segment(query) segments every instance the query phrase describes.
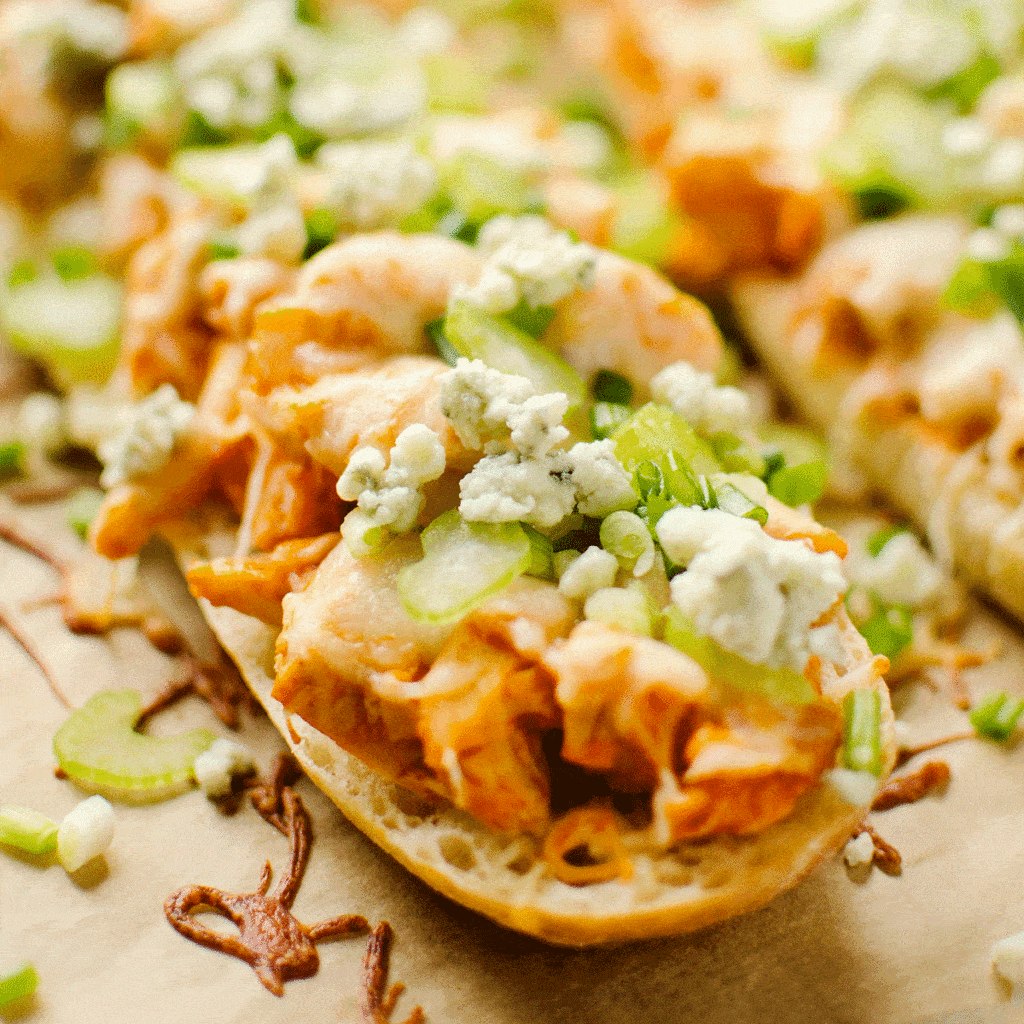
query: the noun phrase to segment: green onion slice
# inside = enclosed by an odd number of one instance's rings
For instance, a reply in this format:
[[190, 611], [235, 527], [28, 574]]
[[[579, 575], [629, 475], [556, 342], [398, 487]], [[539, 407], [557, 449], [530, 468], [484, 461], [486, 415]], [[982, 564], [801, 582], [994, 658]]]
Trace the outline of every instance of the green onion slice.
[[37, 989], [38, 977], [31, 964], [26, 963], [10, 973], [0, 975], [0, 1008], [30, 995]]
[[872, 593], [873, 614], [864, 622], [858, 624], [858, 629], [864, 637], [873, 654], [886, 656], [893, 663], [900, 653], [913, 642], [913, 620], [911, 612], [907, 608], [882, 602]]
[[629, 379], [613, 371], [605, 369], [599, 369], [591, 381], [590, 389], [593, 397], [597, 402], [613, 403], [628, 406], [632, 402], [634, 390], [633, 385]]
[[58, 825], [48, 817], [32, 809], [13, 805], [0, 805], [0, 844], [12, 846], [31, 854], [38, 855], [49, 852], [56, 847]]
[[979, 735], [1002, 742], [1006, 741], [1011, 737], [1024, 710], [1024, 700], [1012, 700], [1006, 691], [990, 693], [970, 712], [970, 721]]
[[25, 452], [23, 443], [18, 442], [11, 442], [0, 446], [0, 479], [19, 475], [23, 470]]
[[627, 405], [608, 402], [596, 402], [589, 412], [589, 418], [592, 436], [596, 440], [602, 440], [612, 435], [616, 429], [631, 416], [631, 408]]
[[827, 468], [823, 460], [795, 466], [785, 466], [773, 472], [766, 482], [770, 493], [785, 504], [792, 507], [817, 501], [824, 492], [827, 479]]
[[842, 753], [842, 766], [855, 771], [867, 771], [879, 777], [883, 769], [880, 732], [881, 726], [881, 699], [879, 693], [873, 690], [854, 690], [847, 694], [843, 702], [844, 724], [844, 745]]

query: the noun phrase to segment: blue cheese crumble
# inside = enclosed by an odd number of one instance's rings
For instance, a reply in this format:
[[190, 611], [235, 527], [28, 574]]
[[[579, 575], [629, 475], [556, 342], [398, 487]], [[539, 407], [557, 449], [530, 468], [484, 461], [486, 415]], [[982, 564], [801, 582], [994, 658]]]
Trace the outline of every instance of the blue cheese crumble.
[[812, 653], [832, 662], [842, 661], [843, 653], [837, 628], [832, 625], [813, 627], [814, 623], [837, 603], [848, 588], [839, 557], [833, 552], [817, 553], [800, 540], [779, 540], [766, 534], [757, 522], [714, 509], [684, 507], [670, 510], [658, 521], [657, 536], [667, 556], [687, 569], [671, 581], [672, 600], [699, 632], [754, 664], [765, 664], [774, 668], [788, 666], [802, 673]]
[[651, 381], [651, 393], [655, 401], [670, 407], [691, 425], [700, 434], [711, 434], [723, 432], [745, 436], [752, 428], [752, 409], [749, 397], [740, 389], [730, 386], [717, 386], [713, 374], [697, 370], [684, 360], [665, 367]]
[[196, 410], [192, 404], [181, 400], [174, 386], [166, 382], [141, 402], [124, 410], [121, 415], [120, 429], [99, 443], [98, 454], [105, 467], [99, 481], [106, 489], [158, 471], [167, 463], [175, 447], [191, 426]]

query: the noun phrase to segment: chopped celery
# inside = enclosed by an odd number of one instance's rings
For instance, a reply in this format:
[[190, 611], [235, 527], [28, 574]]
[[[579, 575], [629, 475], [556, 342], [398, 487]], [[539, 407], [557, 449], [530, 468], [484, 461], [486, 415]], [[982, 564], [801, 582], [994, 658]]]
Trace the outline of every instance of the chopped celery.
[[604, 439], [612, 435], [616, 429], [630, 417], [632, 411], [628, 405], [605, 402], [598, 402], [590, 409], [589, 418], [592, 436], [598, 440]]
[[0, 445], [0, 479], [18, 475], [23, 471], [25, 452], [24, 445], [18, 441]]
[[805, 704], [817, 700], [817, 694], [808, 680], [788, 667], [773, 668], [748, 662], [738, 655], [726, 650], [713, 640], [697, 633], [692, 624], [675, 605], [670, 605], [663, 615], [663, 640], [695, 660], [713, 679], [721, 684], [760, 695], [774, 702], [789, 704]]
[[546, 579], [554, 579], [553, 544], [551, 539], [527, 524], [521, 524], [530, 542], [530, 563], [526, 570], [526, 574]]
[[188, 148], [222, 146], [231, 141], [230, 137], [224, 132], [210, 124], [198, 111], [189, 110], [186, 115], [179, 141], [180, 148]]
[[638, 410], [611, 435], [614, 442], [616, 456], [629, 473], [645, 462], [659, 463], [666, 452], [676, 452], [694, 473], [707, 475], [718, 472], [722, 469], [710, 445], [697, 436], [684, 419], [667, 407], [656, 403], [649, 403]]
[[539, 394], [562, 392], [568, 396], [570, 410], [583, 404], [586, 399], [586, 387], [576, 371], [560, 357], [535, 339], [506, 322], [488, 315], [466, 303], [455, 303], [444, 320], [444, 335], [455, 350], [468, 358], [478, 358], [488, 365], [504, 373], [523, 376], [530, 380]]
[[875, 689], [867, 690], [853, 690], [846, 695], [843, 702], [844, 724], [844, 743], [841, 758], [843, 767], [856, 771], [867, 771], [876, 776], [880, 775], [883, 767], [880, 735], [881, 721], [881, 697]]
[[61, 767], [74, 782], [84, 789], [126, 802], [148, 802], [161, 800], [185, 791], [190, 787], [194, 758], [211, 745], [216, 736], [206, 729], [196, 729], [171, 738], [155, 738], [136, 732], [134, 727], [142, 710], [142, 698], [135, 690], [103, 691], [71, 714], [54, 737], [54, 751]]
[[98, 274], [78, 280], [64, 281], [55, 276], [39, 278], [21, 285], [5, 296], [0, 304], [0, 325], [15, 351], [42, 361], [56, 382], [65, 389], [82, 382], [102, 383], [113, 369], [118, 353], [121, 310], [121, 287], [112, 278]]
[[959, 264], [944, 293], [943, 300], [949, 307], [966, 315], [982, 318], [988, 318], [998, 309], [999, 301], [994, 289], [989, 270], [989, 264], [965, 257]]
[[519, 169], [507, 166], [483, 154], [468, 151], [461, 153], [441, 170], [442, 182], [454, 208], [462, 213], [476, 228], [494, 216], [502, 213], [517, 214], [542, 211], [543, 203], [529, 176]]
[[657, 266], [665, 264], [670, 254], [679, 229], [678, 217], [672, 212], [668, 193], [652, 181], [649, 174], [642, 173], [628, 179], [618, 187], [616, 210], [608, 247], [632, 260]]
[[38, 977], [31, 964], [25, 963], [17, 969], [0, 975], [0, 1009], [17, 1000], [22, 999], [30, 995], [37, 989]]
[[827, 479], [827, 467], [823, 461], [806, 463], [796, 466], [783, 466], [771, 473], [766, 482], [770, 493], [785, 504], [792, 507], [817, 501], [824, 491]]
[[896, 535], [907, 532], [907, 527], [895, 524], [891, 524], [876, 531], [868, 540], [866, 544], [866, 548], [872, 557], [878, 557], [885, 545]]
[[501, 316], [514, 327], [538, 340], [550, 324], [556, 312], [552, 307], [546, 306], [531, 307], [526, 301], [521, 299], [515, 308]]
[[58, 250], [52, 254], [53, 266], [58, 276], [64, 281], [71, 281], [80, 280], [98, 272], [98, 262], [94, 253], [86, 248], [77, 246], [70, 246]]
[[41, 855], [56, 848], [58, 824], [48, 817], [32, 809], [11, 805], [0, 805], [0, 845], [9, 845], [34, 855]]
[[872, 594], [873, 614], [865, 621], [857, 623], [857, 627], [867, 642], [873, 654], [883, 655], [892, 662], [913, 640], [913, 620], [910, 611], [905, 607], [886, 604]]
[[1014, 700], [1004, 691], [989, 694], [970, 712], [970, 720], [978, 734], [1002, 742], [1007, 741], [1012, 735], [1021, 716], [1024, 712], [1024, 700]]
[[488, 597], [500, 591], [534, 565], [534, 546], [522, 525], [518, 523], [491, 524], [465, 521], [456, 508], [443, 514], [426, 527], [422, 535], [424, 559], [403, 569], [398, 576], [398, 589], [404, 606], [412, 618], [422, 622], [441, 623], [454, 621], [462, 617]]
[[632, 401], [634, 390], [632, 382], [625, 377], [611, 370], [602, 369], [597, 371], [590, 383], [591, 394], [596, 402], [607, 403], [629, 406]]
[[253, 137], [257, 142], [264, 142], [280, 134], [288, 136], [291, 140], [298, 157], [305, 159], [312, 157], [325, 140], [325, 135], [301, 123], [288, 110], [281, 110], [267, 122], [254, 130]]
[[727, 481], [716, 483], [714, 489], [718, 507], [723, 510], [739, 517], [756, 519], [762, 526], [767, 523], [768, 513], [766, 509], [753, 501], [739, 489]]
[[70, 527], [84, 540], [87, 535], [89, 527], [104, 500], [103, 492], [91, 487], [84, 487], [77, 490], [70, 499], [67, 506], [67, 520]]
[[338, 218], [332, 210], [319, 208], [311, 211], [306, 217], [305, 221], [307, 236], [307, 244], [302, 258], [307, 260], [333, 242], [339, 230]]
[[971, 112], [979, 96], [990, 83], [1000, 76], [1001, 70], [998, 60], [988, 52], [981, 52], [973, 63], [963, 69], [953, 76], [929, 90], [926, 94], [930, 99], [950, 99], [955, 103], [960, 113], [965, 115]]
[[759, 425], [758, 435], [768, 448], [780, 451], [784, 457], [783, 465], [797, 466], [808, 462], [823, 461], [826, 455], [826, 449], [823, 443], [808, 429], [790, 424], [775, 423]]

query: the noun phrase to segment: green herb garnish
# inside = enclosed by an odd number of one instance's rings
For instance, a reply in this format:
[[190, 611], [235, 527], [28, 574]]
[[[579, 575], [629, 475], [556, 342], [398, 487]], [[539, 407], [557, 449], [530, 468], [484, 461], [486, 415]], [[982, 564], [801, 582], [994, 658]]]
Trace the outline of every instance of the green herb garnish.
[[1011, 699], [1005, 691], [988, 694], [970, 713], [970, 721], [979, 735], [1002, 742], [1006, 741], [1011, 737], [1024, 710], [1024, 700]]
[[873, 690], [854, 690], [847, 694], [843, 702], [844, 724], [844, 744], [842, 754], [842, 763], [845, 768], [856, 771], [867, 771], [879, 777], [883, 769], [880, 733], [881, 725], [881, 699], [879, 693]]

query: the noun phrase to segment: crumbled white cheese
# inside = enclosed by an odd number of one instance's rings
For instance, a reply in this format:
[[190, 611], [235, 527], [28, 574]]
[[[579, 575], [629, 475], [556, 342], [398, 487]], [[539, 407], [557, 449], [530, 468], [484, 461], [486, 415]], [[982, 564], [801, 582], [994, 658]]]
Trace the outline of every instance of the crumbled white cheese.
[[834, 768], [824, 774], [823, 779], [850, 805], [866, 807], [870, 805], [878, 791], [879, 779], [869, 771], [855, 771], [844, 768]]
[[324, 144], [317, 152], [317, 164], [328, 178], [328, 188], [321, 204], [334, 212], [341, 224], [365, 231], [396, 223], [419, 208], [430, 198], [437, 186], [437, 176], [432, 164], [418, 153], [408, 141], [394, 142], [357, 142]]
[[395, 40], [417, 54], [430, 54], [442, 52], [456, 39], [458, 30], [456, 24], [447, 15], [431, 7], [424, 6], [413, 8], [406, 13], [399, 23]]
[[100, 442], [97, 452], [105, 467], [101, 476], [101, 484], [106, 488], [158, 471], [165, 465], [178, 441], [188, 431], [195, 414], [195, 406], [180, 399], [174, 386], [167, 382], [139, 403], [123, 411], [119, 431]]
[[672, 560], [688, 568], [673, 579], [671, 586], [673, 601], [699, 632], [752, 663], [778, 667], [787, 665], [802, 673], [811, 654], [834, 648], [834, 638], [812, 630], [811, 625], [836, 604], [848, 587], [835, 552], [816, 553], [801, 540], [779, 540], [767, 535], [755, 521], [730, 515], [720, 510], [685, 507], [670, 510], [658, 521], [657, 534], [663, 548]]
[[1015, 989], [1024, 987], [1024, 931], [996, 941], [991, 948], [990, 956], [993, 969]]
[[874, 845], [871, 835], [865, 831], [850, 839], [843, 848], [842, 855], [845, 862], [851, 868], [863, 867], [871, 864], [874, 856]]
[[504, 215], [490, 219], [483, 227], [478, 237], [478, 247], [487, 258], [476, 285], [454, 289], [452, 301], [466, 301], [492, 314], [506, 313], [524, 300], [530, 307], [552, 306], [578, 289], [586, 289], [593, 285], [597, 251], [587, 243], [574, 243], [567, 232], [557, 230], [544, 218], [534, 215], [519, 217]]
[[62, 819], [57, 835], [57, 858], [67, 872], [74, 872], [104, 852], [113, 840], [115, 828], [115, 815], [111, 805], [103, 796], [95, 795], [82, 801]]
[[999, 191], [1011, 191], [1018, 192], [1024, 183], [1024, 140], [1013, 138], [1004, 138], [993, 144], [981, 172], [981, 180], [984, 185]]
[[231, 792], [233, 776], [246, 774], [254, 769], [254, 759], [248, 748], [230, 739], [218, 738], [208, 749], [197, 756], [193, 766], [193, 773], [202, 792], [209, 797], [224, 796]]
[[945, 578], [937, 564], [911, 532], [899, 532], [889, 539], [876, 557], [858, 565], [858, 583], [875, 592], [881, 600], [888, 604], [899, 605], [914, 609], [924, 607], [939, 598], [944, 588]]
[[130, 38], [127, 16], [114, 5], [83, 0], [26, 0], [5, 4], [0, 11], [0, 43], [10, 40], [17, 43], [30, 36], [45, 37], [52, 48], [63, 42], [80, 52], [93, 55], [107, 61], [114, 61], [123, 57], [128, 49]]
[[524, 455], [537, 456], [547, 453], [570, 435], [561, 424], [568, 407], [568, 398], [564, 393], [556, 392], [538, 396], [528, 378], [503, 373], [487, 366], [480, 360], [460, 358], [455, 368], [442, 376], [440, 382], [440, 408], [466, 447], [483, 450], [488, 454], [501, 454], [511, 445]]
[[597, 546], [591, 546], [574, 560], [563, 572], [559, 579], [559, 591], [568, 598], [583, 601], [596, 591], [613, 586], [618, 569], [617, 559], [608, 552]]
[[342, 499], [357, 502], [358, 508], [347, 515], [343, 529], [347, 539], [364, 536], [368, 528], [385, 527], [394, 532], [406, 532], [412, 528], [423, 506], [424, 498], [421, 488], [424, 484], [440, 477], [446, 466], [445, 450], [438, 435], [424, 424], [413, 424], [399, 434], [390, 452], [390, 459], [386, 469], [384, 455], [376, 448], [369, 446], [358, 449], [353, 453], [337, 484], [337, 492]]
[[701, 434], [724, 433], [743, 434], [750, 430], [752, 421], [750, 400], [744, 392], [732, 386], [717, 386], [712, 374], [698, 370], [685, 361], [679, 361], [664, 368], [651, 381], [651, 393], [655, 400], [670, 407]]
[[986, 124], [976, 117], [962, 117], [954, 119], [944, 128], [941, 139], [943, 148], [950, 156], [961, 158], [979, 157], [986, 151], [992, 140], [992, 133]]
[[562, 453], [551, 454], [538, 458], [525, 458], [515, 451], [500, 455], [489, 455], [482, 458], [460, 482], [460, 512], [467, 521], [501, 522], [524, 521], [540, 528], [551, 528], [571, 513], [575, 507], [576, 493], [568, 473], [568, 466]]
[[965, 252], [968, 257], [980, 262], [997, 262], [1006, 258], [1010, 253], [1010, 245], [1007, 239], [1000, 233], [990, 228], [978, 228], [969, 235], [965, 244]]
[[298, 203], [290, 197], [283, 197], [282, 200], [252, 211], [233, 233], [242, 256], [266, 257], [288, 263], [299, 262], [308, 241], [304, 217]]
[[578, 510], [584, 515], [601, 518], [620, 510], [630, 511], [635, 507], [638, 499], [632, 485], [630, 476], [615, 456], [613, 442], [609, 439], [591, 442], [578, 442], [566, 454], [572, 483], [575, 488]]
[[1005, 204], [996, 208], [992, 215], [991, 222], [992, 227], [1001, 234], [1011, 239], [1024, 237], [1024, 204], [1015, 203], [1011, 204]]

